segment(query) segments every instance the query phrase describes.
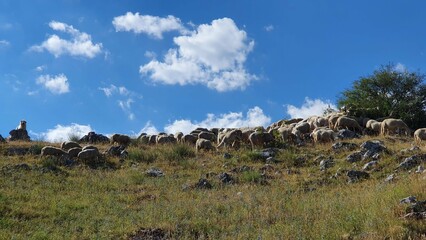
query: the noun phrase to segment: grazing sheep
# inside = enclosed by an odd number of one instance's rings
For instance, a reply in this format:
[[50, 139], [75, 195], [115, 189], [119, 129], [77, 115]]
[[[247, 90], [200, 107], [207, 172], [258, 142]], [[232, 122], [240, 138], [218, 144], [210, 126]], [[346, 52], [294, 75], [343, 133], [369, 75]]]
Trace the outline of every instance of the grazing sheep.
[[88, 145], [82, 148], [83, 152], [85, 150], [91, 149], [98, 150], [98, 148], [92, 145]]
[[156, 144], [157, 135], [150, 135], [148, 140], [148, 144], [152, 145]]
[[417, 129], [414, 133], [414, 140], [416, 144], [420, 144], [422, 141], [426, 140], [426, 128], [421, 128]]
[[346, 116], [342, 116], [338, 118], [334, 127], [334, 130], [346, 129], [359, 132], [360, 133], [362, 133], [362, 129], [358, 122], [356, 120]]
[[180, 143], [182, 138], [184, 135], [182, 132], [177, 132], [177, 134], [176, 132], [174, 136], [176, 139], [176, 141]]
[[325, 143], [334, 141], [335, 136], [335, 132], [332, 130], [328, 128], [317, 128], [319, 129], [315, 129], [311, 135], [315, 144], [320, 143]]
[[17, 126], [16, 130], [26, 130], [26, 121], [25, 120], [21, 120], [19, 125]]
[[280, 127], [278, 130], [279, 133], [284, 143], [285, 142], [289, 142], [293, 140], [292, 129], [294, 128], [290, 127]]
[[50, 146], [46, 146], [42, 148], [40, 157], [47, 156], [56, 156], [58, 157], [66, 154], [68, 153], [62, 150], [62, 149]]
[[338, 115], [337, 114], [329, 116], [328, 123], [329, 121], [329, 128], [335, 130], [334, 128], [337, 121], [340, 116], [341, 118], [341, 115]]
[[199, 140], [200, 138], [202, 139], [206, 139], [212, 141], [213, 141], [217, 138], [215, 134], [211, 132], [209, 132], [203, 131], [199, 133], [198, 136]]
[[274, 141], [274, 139], [273, 135], [267, 132], [252, 132], [254, 133], [250, 134], [249, 139], [253, 150], [256, 147], [263, 147]]
[[375, 134], [380, 134], [381, 130], [381, 122], [379, 122], [375, 120], [369, 120], [366, 124], [366, 129], [367, 129], [374, 133]]
[[172, 144], [177, 142], [177, 140], [173, 137], [175, 136], [160, 135], [158, 137], [157, 135], [156, 143], [159, 144], [163, 144], [170, 143]]
[[185, 135], [184, 135], [181, 140], [181, 142], [186, 144], [195, 145], [198, 138], [196, 136], [189, 134]]
[[151, 137], [147, 135], [143, 135], [138, 137], [138, 141], [143, 144], [148, 144], [149, 142], [149, 138]]
[[68, 150], [68, 155], [72, 158], [74, 158], [78, 156], [78, 155], [82, 150], [82, 148], [80, 147], [75, 147]]
[[214, 150], [215, 148], [213, 146], [211, 141], [210, 140], [202, 139], [197, 139], [196, 144], [196, 152], [198, 153], [201, 149], [208, 150]]
[[97, 161], [99, 156], [99, 151], [96, 149], [87, 149], [85, 150], [84, 150], [79, 153], [78, 154], [78, 159], [84, 162], [89, 162]]
[[247, 144], [250, 144], [249, 135], [256, 131], [253, 129], [247, 128], [249, 129], [246, 129], [242, 130], [242, 141]]
[[120, 134], [115, 134], [111, 136], [111, 144], [118, 143], [119, 145], [128, 146], [131, 142], [131, 138], [129, 136]]
[[77, 148], [82, 148], [78, 143], [71, 141], [66, 141], [61, 144], [61, 149], [65, 150], [63, 151], [68, 151], [69, 149], [79, 147]]
[[395, 134], [401, 131], [404, 131], [407, 136], [411, 134], [411, 131], [407, 125], [400, 119], [394, 119], [390, 118], [392, 119], [386, 119], [382, 121], [381, 126], [381, 130], [380, 132], [382, 135]]
[[223, 136], [222, 140], [218, 146], [217, 147], [217, 148], [224, 147], [222, 146], [228, 147], [233, 145], [235, 141], [241, 141], [242, 139], [242, 131], [238, 129], [235, 129], [228, 132]]

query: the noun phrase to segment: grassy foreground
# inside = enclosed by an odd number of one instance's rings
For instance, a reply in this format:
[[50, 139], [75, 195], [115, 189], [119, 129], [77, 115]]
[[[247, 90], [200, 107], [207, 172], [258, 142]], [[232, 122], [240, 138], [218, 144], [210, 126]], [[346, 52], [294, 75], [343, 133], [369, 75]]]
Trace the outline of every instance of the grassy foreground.
[[[410, 148], [412, 142], [383, 139], [391, 153], [383, 155], [377, 167], [371, 171], [369, 179], [355, 183], [348, 183], [345, 174], [332, 178], [339, 169], [361, 169], [366, 162], [350, 163], [344, 159], [353, 151], [336, 152], [331, 149], [331, 144], [301, 147], [288, 147], [275, 156], [276, 162], [268, 165], [255, 153], [249, 150], [230, 151], [231, 158], [223, 158], [224, 151], [195, 154], [193, 148], [184, 145], [166, 146], [153, 146], [135, 145], [129, 148], [129, 157], [121, 162], [119, 158], [107, 157], [106, 162], [96, 166], [80, 164], [65, 165], [58, 160], [50, 158], [40, 159], [38, 155], [7, 156], [7, 149], [13, 147], [31, 147], [37, 149], [47, 144], [40, 142], [0, 144], [0, 239], [129, 239], [140, 229], [158, 229], [167, 237], [173, 239], [426, 239], [426, 224], [424, 220], [417, 221], [403, 219], [406, 205], [398, 203], [401, 199], [411, 195], [426, 201], [426, 175], [407, 171], [395, 171], [396, 166], [406, 157], [415, 154], [401, 153], [401, 149]], [[333, 158], [336, 164], [326, 171], [320, 171], [318, 159], [320, 155]], [[212, 185], [212, 189], [199, 189], [188, 187], [197, 183], [200, 178], [206, 178]], [[222, 184], [216, 175], [225, 171], [235, 179], [233, 184]], [[162, 177], [150, 177], [144, 172], [153, 167], [160, 169], [166, 174]], [[384, 179], [394, 172], [397, 180], [385, 184]], [[367, 139], [350, 141], [359, 144]], [[238, 171], [243, 166], [247, 166], [245, 171]], [[106, 146], [97, 146], [103, 151]]]

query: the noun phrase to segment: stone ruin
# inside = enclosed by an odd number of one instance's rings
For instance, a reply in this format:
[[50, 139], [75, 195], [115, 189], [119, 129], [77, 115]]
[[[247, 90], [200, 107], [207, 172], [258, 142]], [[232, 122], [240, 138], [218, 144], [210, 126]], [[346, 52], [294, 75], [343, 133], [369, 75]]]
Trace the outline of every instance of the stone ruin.
[[26, 121], [24, 120], [22, 120], [17, 128], [12, 130], [9, 132], [10, 136], [6, 139], [9, 141], [30, 141], [30, 138], [26, 129]]

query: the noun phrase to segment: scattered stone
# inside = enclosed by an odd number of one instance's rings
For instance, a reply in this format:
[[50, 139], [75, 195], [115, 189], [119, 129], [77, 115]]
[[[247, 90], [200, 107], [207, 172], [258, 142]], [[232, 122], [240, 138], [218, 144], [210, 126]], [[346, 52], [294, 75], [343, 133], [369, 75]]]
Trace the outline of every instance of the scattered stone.
[[359, 151], [355, 152], [347, 156], [346, 160], [351, 163], [357, 162], [362, 160], [363, 156], [363, 152], [362, 151]]
[[381, 141], [377, 140], [372, 140], [374, 141], [367, 141], [363, 143], [360, 145], [362, 153], [363, 152], [364, 152], [363, 159], [372, 158], [375, 154], [383, 152], [387, 152], [387, 149]]
[[385, 180], [385, 182], [391, 182], [395, 180], [395, 174], [392, 174], [388, 176]]
[[119, 157], [121, 156], [121, 152], [125, 150], [125, 147], [120, 145], [121, 146], [112, 146], [105, 151], [107, 152], [105, 152], [107, 155]]
[[321, 171], [325, 171], [325, 170], [334, 166], [335, 162], [331, 159], [325, 159], [321, 161], [320, 164], [320, 169]]
[[378, 164], [378, 161], [371, 161], [367, 163], [363, 166], [362, 171], [368, 171], [370, 170]]
[[352, 151], [358, 148], [358, 145], [354, 143], [344, 142], [337, 142], [332, 145], [332, 149], [335, 150], [339, 150]]
[[422, 173], [425, 171], [424, 167], [421, 165], [419, 165], [415, 173], [421, 174]]
[[231, 159], [232, 157], [233, 156], [229, 153], [224, 153], [223, 157], [225, 158], [223, 159]]
[[194, 186], [194, 188], [201, 189], [211, 189], [212, 187], [212, 185], [207, 181], [209, 180], [201, 178]]
[[367, 172], [363, 171], [351, 170], [347, 172], [347, 177], [349, 178], [348, 182], [351, 183], [357, 182], [357, 181], [365, 179], [368, 179], [370, 176]]
[[229, 174], [225, 172], [224, 173], [220, 173], [218, 176], [219, 180], [224, 184], [233, 184], [235, 182], [233, 177]]
[[253, 170], [251, 167], [244, 165], [240, 167], [237, 167], [231, 170], [231, 172], [238, 173], [245, 172]]
[[258, 153], [265, 159], [266, 159], [270, 157], [276, 157], [274, 156], [278, 153], [279, 149], [275, 148], [267, 148], [262, 150]]
[[407, 204], [416, 203], [417, 201], [415, 196], [408, 196], [408, 197], [401, 199], [400, 202], [402, 204]]
[[79, 141], [80, 142], [89, 143], [93, 144], [94, 143], [109, 143], [110, 141], [111, 140], [107, 137], [101, 134], [97, 134], [94, 132], [89, 132], [88, 134], [82, 137]]
[[153, 177], [163, 177], [164, 175], [164, 174], [160, 169], [156, 168], [151, 168], [147, 170], [146, 173], [148, 176]]
[[397, 169], [407, 170], [411, 169], [415, 167], [419, 164], [426, 159], [426, 154], [419, 154], [421, 155], [416, 155], [406, 158], [403, 162], [398, 165]]
[[171, 239], [170, 233], [162, 229], [158, 228], [153, 229], [149, 229], [141, 228], [134, 233], [128, 236], [128, 239], [131, 240], [164, 240]]
[[417, 201], [413, 203], [411, 203], [411, 205], [406, 208], [406, 215], [405, 214], [406, 218], [408, 214], [411, 214], [407, 217], [410, 217], [417, 219], [424, 219], [424, 217], [426, 214], [426, 200], [424, 201]]

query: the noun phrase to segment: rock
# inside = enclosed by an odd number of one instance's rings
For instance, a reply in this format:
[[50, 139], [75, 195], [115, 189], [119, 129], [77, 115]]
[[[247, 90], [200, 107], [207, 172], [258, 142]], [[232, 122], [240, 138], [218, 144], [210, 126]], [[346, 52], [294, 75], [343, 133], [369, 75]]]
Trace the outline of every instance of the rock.
[[111, 156], [115, 156], [117, 157], [121, 156], [122, 151], [126, 150], [125, 149], [125, 147], [120, 145], [121, 146], [111, 146], [105, 153]]
[[218, 176], [219, 180], [224, 184], [233, 184], [235, 182], [232, 176], [229, 174], [225, 172], [224, 173], [220, 173]]
[[201, 189], [211, 189], [212, 187], [212, 185], [207, 181], [209, 180], [201, 178], [194, 186], [194, 188]]
[[224, 159], [228, 159], [232, 158], [232, 155], [228, 153], [224, 153], [223, 157]]
[[367, 163], [363, 166], [362, 171], [368, 171], [370, 170], [378, 164], [378, 162], [376, 161], [371, 161]]
[[120, 156], [118, 156], [122, 159], [124, 159], [128, 157], [129, 153], [125, 150], [124, 150], [120, 152]]
[[417, 146], [412, 146], [411, 148], [407, 149], [402, 149], [401, 152], [402, 153], [418, 152], [420, 152], [420, 148]]
[[421, 154], [419, 155], [415, 155], [407, 158], [402, 162], [398, 165], [397, 169], [407, 170], [411, 169], [415, 167], [419, 164], [426, 159], [426, 155], [425, 154]]
[[337, 138], [340, 139], [349, 139], [360, 138], [360, 135], [354, 132], [347, 129], [342, 129], [337, 132]]
[[89, 164], [94, 164], [98, 162], [100, 155], [99, 156], [99, 151], [96, 149], [86, 149], [82, 148], [84, 149], [78, 154], [78, 159], [82, 160], [84, 163]]
[[417, 201], [415, 196], [408, 196], [408, 197], [401, 199], [400, 202], [402, 204], [407, 204], [416, 203]]
[[82, 137], [79, 141], [79, 142], [92, 143], [90, 144], [97, 143], [109, 143], [110, 141], [111, 140], [107, 137], [101, 134], [97, 134], [94, 132], [89, 132], [88, 134]]
[[273, 157], [269, 157], [266, 159], [266, 163], [268, 164], [280, 162], [278, 160]]
[[347, 172], [347, 176], [349, 179], [349, 183], [353, 183], [359, 181], [359, 180], [368, 179], [370, 176], [367, 172], [363, 171], [351, 170]]
[[332, 149], [335, 150], [339, 150], [352, 151], [358, 148], [358, 145], [354, 143], [344, 142], [337, 142], [332, 145]]
[[422, 173], [425, 171], [423, 166], [419, 165], [415, 173], [421, 174]]
[[164, 175], [164, 174], [160, 169], [156, 168], [151, 168], [147, 170], [146, 173], [148, 176], [153, 177], [163, 177]]
[[6, 141], [2, 136], [1, 134], [0, 136], [0, 143], [5, 143]]
[[272, 148], [266, 148], [268, 149], [264, 149], [259, 152], [260, 155], [265, 159], [269, 158], [270, 157], [274, 157], [279, 150], [280, 149]]
[[362, 160], [363, 156], [363, 152], [359, 151], [357, 152], [355, 152], [347, 156], [346, 160], [351, 163], [357, 162]]
[[71, 141], [66, 141], [61, 144], [61, 149], [64, 149], [62, 150], [67, 151], [72, 148], [82, 148], [78, 143]]
[[412, 204], [412, 205], [407, 207], [406, 209], [406, 213], [415, 213], [426, 212], [426, 200], [424, 201], [417, 201], [413, 203]]
[[408, 219], [417, 220], [426, 220], [426, 211], [424, 212], [415, 212], [409, 213], [404, 216], [404, 218]]
[[362, 150], [374, 152], [374, 153], [386, 151], [387, 149], [384, 145], [382, 141], [376, 140], [372, 140], [374, 141], [367, 141], [361, 144], [360, 146]]
[[14, 129], [16, 130], [12, 130], [9, 132], [10, 136], [8, 138], [9, 141], [30, 141], [30, 138], [28, 134], [27, 130], [23, 129]]
[[395, 180], [395, 174], [392, 174], [388, 176], [385, 180], [385, 182], [393, 182], [391, 181]]
[[321, 171], [325, 171], [325, 170], [334, 166], [335, 162], [331, 159], [325, 159], [321, 161], [320, 164], [320, 169]]

